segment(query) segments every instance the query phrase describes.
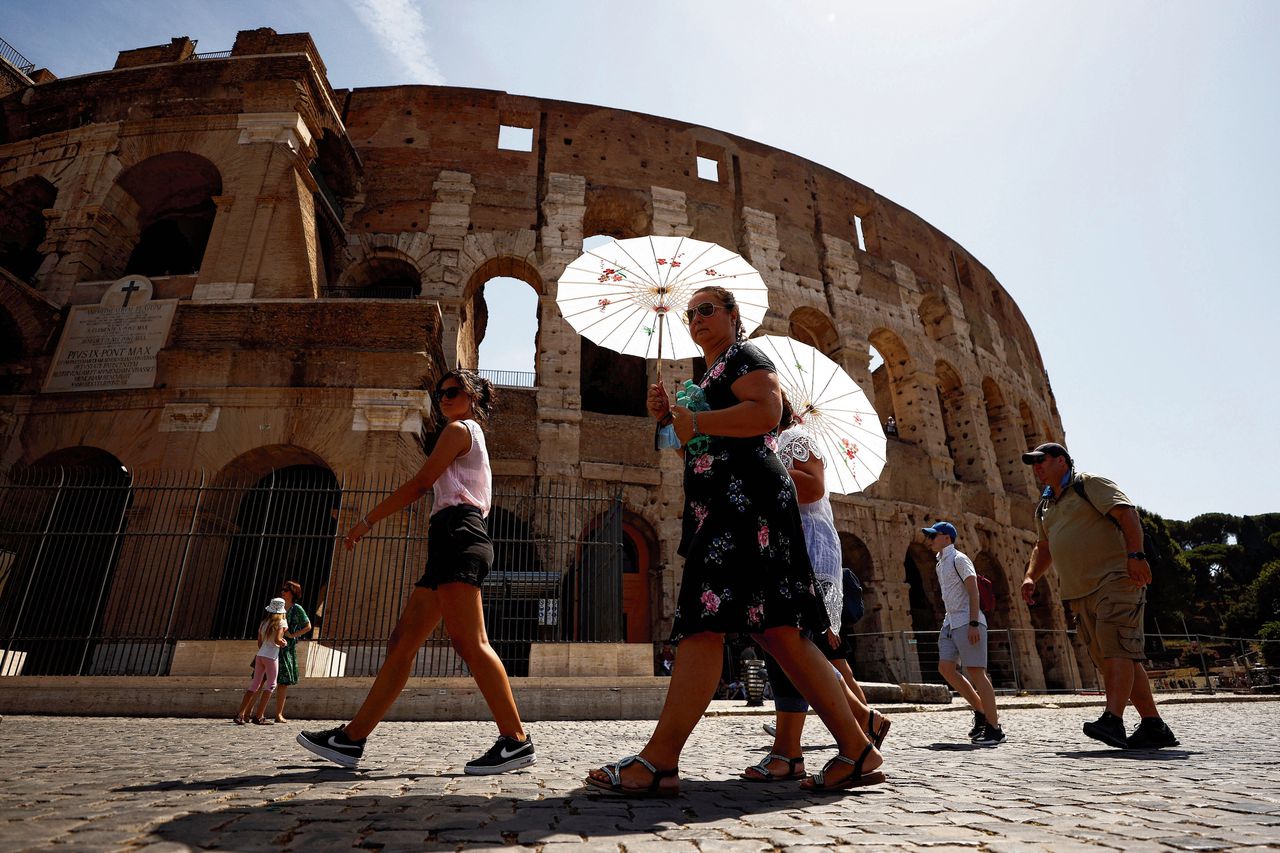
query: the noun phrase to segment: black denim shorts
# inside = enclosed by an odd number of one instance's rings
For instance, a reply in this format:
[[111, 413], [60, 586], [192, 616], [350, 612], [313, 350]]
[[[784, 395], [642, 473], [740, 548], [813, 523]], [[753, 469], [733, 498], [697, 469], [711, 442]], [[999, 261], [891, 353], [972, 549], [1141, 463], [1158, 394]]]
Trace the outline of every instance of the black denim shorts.
[[429, 523], [426, 568], [415, 586], [434, 589], [445, 583], [462, 582], [479, 587], [492, 568], [494, 557], [493, 547], [480, 510], [471, 505], [456, 505], [444, 509], [432, 515]]

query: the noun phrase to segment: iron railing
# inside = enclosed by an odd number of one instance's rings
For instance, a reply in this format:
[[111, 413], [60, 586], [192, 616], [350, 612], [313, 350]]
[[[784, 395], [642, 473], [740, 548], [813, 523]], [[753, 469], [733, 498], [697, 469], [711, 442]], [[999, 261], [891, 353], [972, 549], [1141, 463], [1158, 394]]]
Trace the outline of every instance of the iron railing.
[[324, 298], [369, 299], [413, 299], [417, 297], [419, 290], [409, 285], [375, 285], [365, 286], [324, 286], [323, 291]]
[[193, 53], [190, 58], [194, 60], [207, 60], [227, 58], [232, 57], [232, 49], [226, 49], [228, 50], [206, 52], [202, 53]]
[[26, 59], [19, 51], [2, 38], [0, 38], [0, 56], [17, 70], [24, 75], [28, 75], [35, 70], [35, 64]]
[[[0, 483], [0, 675], [167, 675], [179, 641], [252, 639], [266, 603], [288, 578], [303, 585], [302, 603], [316, 629], [309, 641], [311, 675], [371, 676], [382, 663], [389, 634], [425, 564], [428, 508], [421, 503], [385, 520], [350, 553], [340, 543], [343, 533], [400, 483], [373, 475], [338, 478], [323, 468], [295, 465], [250, 482], [210, 479], [198, 472], [28, 470]], [[532, 642], [622, 640], [622, 503], [617, 491], [592, 491], [580, 483], [525, 481], [497, 485], [488, 524], [495, 547], [495, 568], [483, 584], [486, 626], [491, 642], [512, 675], [526, 675]], [[463, 674], [464, 666], [450, 646], [442, 626], [424, 647], [413, 672], [418, 676]]]
[[482, 377], [489, 379], [493, 384], [501, 387], [520, 388], [536, 388], [536, 372], [502, 370], [480, 369], [476, 372]]

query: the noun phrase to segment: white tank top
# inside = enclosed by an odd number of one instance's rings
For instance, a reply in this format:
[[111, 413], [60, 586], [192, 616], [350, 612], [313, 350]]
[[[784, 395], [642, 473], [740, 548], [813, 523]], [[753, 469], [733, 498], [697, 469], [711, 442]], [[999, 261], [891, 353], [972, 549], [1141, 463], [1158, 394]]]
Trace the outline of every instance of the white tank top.
[[469, 419], [461, 421], [471, 434], [471, 446], [468, 451], [457, 456], [433, 485], [433, 515], [447, 507], [465, 504], [477, 507], [481, 511], [482, 517], [487, 517], [490, 509], [492, 490], [492, 474], [483, 432], [475, 421]]
[[264, 620], [260, 625], [259, 630], [264, 636], [263, 641], [255, 655], [272, 660], [277, 660], [279, 653], [279, 647], [274, 644], [274, 631], [269, 629], [269, 620]]

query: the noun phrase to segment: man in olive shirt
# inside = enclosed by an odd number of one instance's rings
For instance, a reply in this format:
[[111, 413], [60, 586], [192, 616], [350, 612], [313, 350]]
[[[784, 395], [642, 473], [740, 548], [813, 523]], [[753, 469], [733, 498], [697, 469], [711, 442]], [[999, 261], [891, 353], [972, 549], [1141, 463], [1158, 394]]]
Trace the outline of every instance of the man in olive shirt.
[[[1097, 475], [1076, 474], [1071, 457], [1061, 444], [1045, 443], [1022, 455], [1025, 463], [1032, 465], [1037, 480], [1045, 486], [1036, 516], [1037, 539], [1021, 589], [1024, 600], [1032, 605], [1036, 581], [1053, 565], [1057, 567], [1061, 596], [1076, 615], [1078, 632], [1104, 679], [1107, 708], [1097, 721], [1083, 724], [1085, 735], [1120, 748], [1159, 748], [1180, 743], [1159, 715], [1142, 662], [1145, 658], [1143, 624], [1145, 589], [1152, 579], [1151, 566], [1142, 550], [1143, 532], [1135, 506], [1113, 482]], [[1122, 715], [1130, 700], [1142, 718], [1132, 735], [1127, 737]]]

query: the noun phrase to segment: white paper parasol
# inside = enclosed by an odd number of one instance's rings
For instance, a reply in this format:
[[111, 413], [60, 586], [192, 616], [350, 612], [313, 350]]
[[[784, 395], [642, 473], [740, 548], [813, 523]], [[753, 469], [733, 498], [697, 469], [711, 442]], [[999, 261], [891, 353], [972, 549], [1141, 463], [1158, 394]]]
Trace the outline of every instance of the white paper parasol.
[[773, 361], [781, 384], [789, 399], [802, 428], [807, 432], [815, 448], [824, 461], [826, 485], [830, 492], [848, 494], [863, 490], [876, 481], [885, 466], [887, 443], [878, 415], [860, 387], [837, 363], [813, 347], [786, 337], [765, 335], [750, 340]]
[[715, 284], [734, 293], [743, 327], [749, 333], [760, 325], [768, 308], [768, 291], [759, 273], [739, 255], [716, 244], [680, 237], [649, 236], [615, 241], [586, 252], [567, 267], [558, 282], [557, 303], [563, 315], [574, 329], [600, 346], [624, 354], [653, 358], [683, 359], [702, 355], [690, 336], [683, 316], [689, 297], [701, 287]]

